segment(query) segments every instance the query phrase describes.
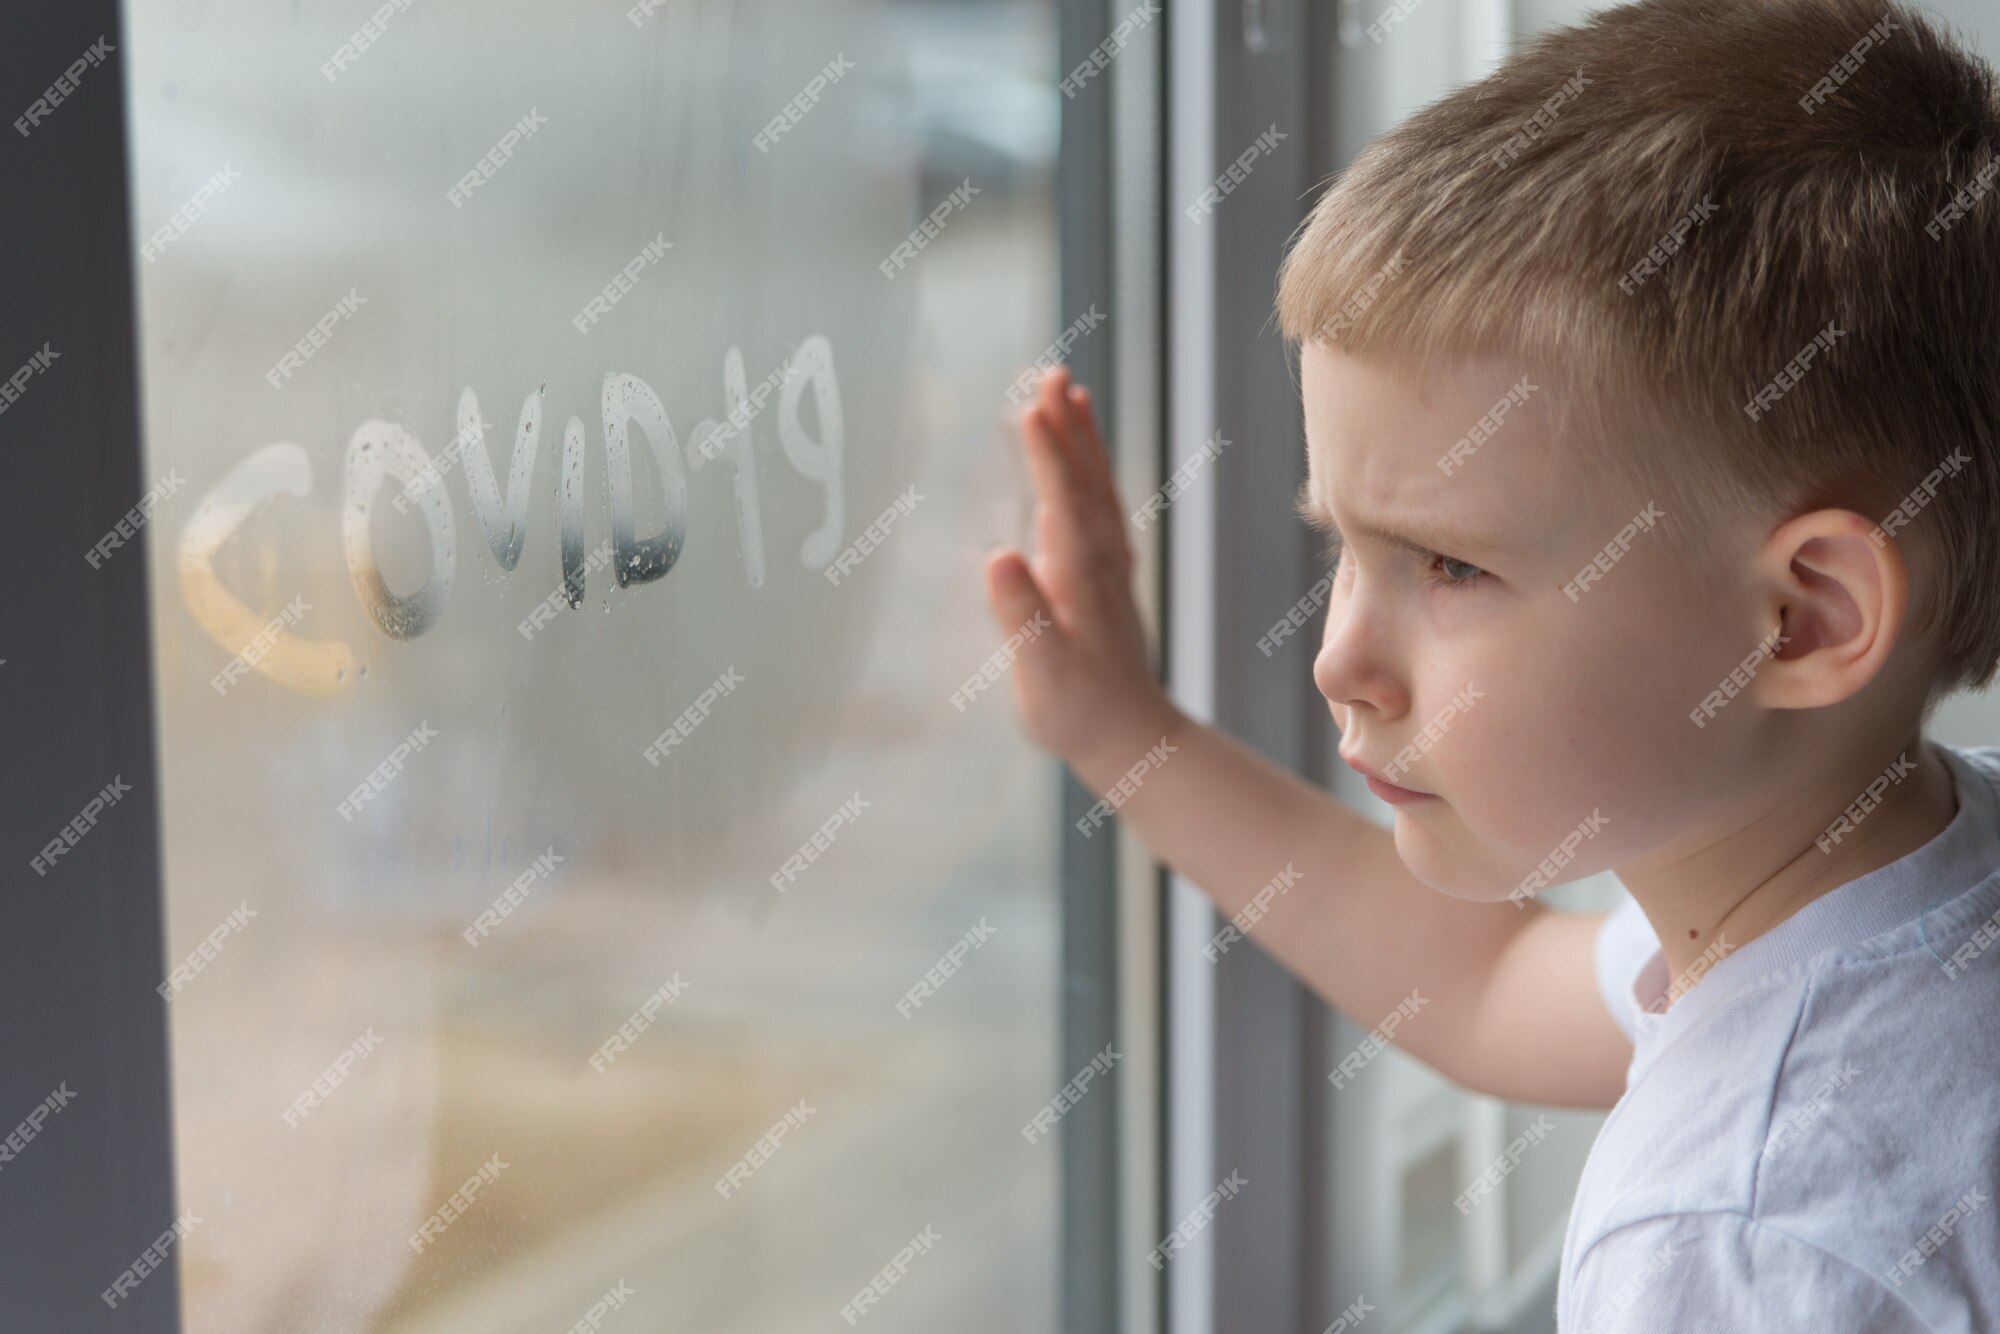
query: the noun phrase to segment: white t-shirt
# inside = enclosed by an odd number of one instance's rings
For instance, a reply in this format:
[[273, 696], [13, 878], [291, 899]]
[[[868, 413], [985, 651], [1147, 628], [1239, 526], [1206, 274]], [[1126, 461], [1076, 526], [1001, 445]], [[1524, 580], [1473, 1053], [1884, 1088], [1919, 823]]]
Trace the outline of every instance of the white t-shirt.
[[1956, 779], [1958, 811], [1946, 829], [1918, 850], [1823, 895], [1773, 930], [1720, 957], [1693, 988], [1661, 1013], [1667, 973], [1657, 938], [1634, 902], [1609, 915], [1596, 942], [1597, 977], [1613, 1017], [1635, 1042], [1626, 1091], [1601, 1128], [1583, 1172], [1564, 1243], [1556, 1312], [1562, 1334], [1656, 1334], [1663, 1331], [2000, 1331], [2000, 1000], [2000, 747], [1965, 749], [1931, 742]]

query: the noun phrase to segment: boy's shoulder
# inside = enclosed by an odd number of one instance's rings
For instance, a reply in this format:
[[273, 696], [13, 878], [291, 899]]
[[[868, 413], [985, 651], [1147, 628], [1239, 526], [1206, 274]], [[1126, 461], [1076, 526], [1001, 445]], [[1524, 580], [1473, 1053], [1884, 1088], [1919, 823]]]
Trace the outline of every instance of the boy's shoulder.
[[[1665, 1330], [1754, 1330], [1762, 1334], [1819, 1334], [1832, 1330], [1866, 1330], [1873, 1334], [1928, 1334], [1940, 1328], [1973, 1329], [1965, 1320], [1935, 1324], [1899, 1291], [1849, 1259], [1780, 1230], [1727, 1211], [1663, 1215], [1631, 1223], [1604, 1237], [1589, 1253], [1579, 1275], [1565, 1269], [1558, 1299], [1558, 1329], [1565, 1334], [1656, 1334]], [[1980, 1304], [1932, 1305], [1928, 1311], [1979, 1310]]]
[[[2000, 1214], [1990, 1201], [2000, 1182], [2000, 921], [2000, 882], [1994, 812], [2000, 809], [2000, 747], [1947, 748], [1958, 760], [1965, 823], [1922, 864], [1937, 883], [1892, 882], [1914, 911], [1893, 927], [1776, 969], [1730, 978], [1719, 968], [1681, 1003], [1724, 981], [1696, 1012], [1642, 1018], [1632, 1084], [1600, 1132], [1578, 1191], [1563, 1263], [1565, 1328], [1628, 1328], [1605, 1314], [1629, 1311], [1629, 1328], [1706, 1327], [1701, 1319], [1660, 1321], [1688, 1301], [1780, 1302], [1766, 1328], [1945, 1328], [2000, 1313], [2000, 1278], [1986, 1260], [2000, 1252]], [[1655, 1289], [1640, 1279], [1681, 1271]], [[1825, 916], [1861, 909], [1834, 903]]]
[[1984, 777], [1992, 790], [2000, 793], [2000, 745], [1964, 746], [1938, 741], [1936, 745], [1958, 757]]
[[[1942, 964], [1919, 942], [1797, 973], [1734, 998], [1659, 1055], [1604, 1123], [1580, 1185], [1565, 1247], [1565, 1328], [1623, 1329], [1603, 1308], [1631, 1309], [1632, 1329], [1750, 1327], [1772, 1329], [1963, 1327], [1970, 1312], [2000, 1313], [2000, 1279], [1989, 1259], [2000, 1252], [2000, 1214], [1990, 1202], [2000, 1187], [2000, 1022], [2000, 874], [1952, 905], [1953, 940], [1983, 930], [1995, 946], [1983, 967]], [[1676, 1303], [1715, 1301], [1719, 1323], [1693, 1318], [1662, 1321]], [[1769, 1322], [1734, 1323], [1784, 1293]], [[1638, 1301], [1642, 1278], [1679, 1271]], [[1903, 1308], [1923, 1313], [1923, 1322], [1898, 1324]]]

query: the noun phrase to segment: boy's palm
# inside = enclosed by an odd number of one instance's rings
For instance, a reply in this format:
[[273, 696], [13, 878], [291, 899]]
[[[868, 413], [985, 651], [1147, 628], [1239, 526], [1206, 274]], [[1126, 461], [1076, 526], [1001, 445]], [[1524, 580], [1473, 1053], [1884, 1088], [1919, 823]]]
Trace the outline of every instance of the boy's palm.
[[985, 569], [988, 599], [1004, 633], [1026, 635], [1012, 668], [1014, 694], [1028, 733], [1036, 743], [1073, 763], [1102, 754], [1120, 764], [1130, 757], [1110, 753], [1121, 748], [1142, 753], [1173, 709], [1152, 674], [1147, 638], [1131, 591], [1132, 556], [1120, 502], [1087, 390], [1071, 386], [1067, 369], [1059, 367], [1041, 380], [1035, 400], [1020, 417], [1019, 430], [1036, 498], [1033, 558], [1005, 546], [988, 553]]

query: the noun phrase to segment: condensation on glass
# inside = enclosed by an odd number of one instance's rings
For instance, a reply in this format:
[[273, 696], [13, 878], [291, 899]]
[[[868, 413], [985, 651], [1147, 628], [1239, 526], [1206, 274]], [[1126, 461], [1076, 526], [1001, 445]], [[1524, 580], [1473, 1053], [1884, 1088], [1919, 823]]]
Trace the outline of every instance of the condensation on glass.
[[[178, 1246], [190, 1333], [565, 1330], [572, 1326], [755, 1332], [848, 1327], [840, 1312], [928, 1228], [932, 1234], [868, 1317], [898, 1328], [1055, 1328], [1058, 1153], [1020, 1130], [1058, 1088], [1055, 767], [1022, 743], [1004, 694], [950, 704], [1000, 640], [979, 591], [981, 550], [1020, 533], [1026, 502], [1003, 422], [1007, 387], [1063, 322], [1056, 308], [1054, 17], [1045, 4], [403, 2], [362, 8], [138, 0], [127, 37], [148, 474], [185, 479], [150, 523], [169, 941], [160, 990], [170, 1024], [178, 1197], [201, 1221]], [[963, 181], [979, 190], [901, 269], [880, 264]], [[946, 980], [899, 1009], [928, 971]]]

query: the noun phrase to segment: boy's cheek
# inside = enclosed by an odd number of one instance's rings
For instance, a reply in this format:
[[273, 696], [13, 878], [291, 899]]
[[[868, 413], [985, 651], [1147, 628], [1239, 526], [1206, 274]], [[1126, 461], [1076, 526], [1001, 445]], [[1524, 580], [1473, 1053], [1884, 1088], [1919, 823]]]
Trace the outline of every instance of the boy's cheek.
[[[1526, 716], [1499, 720], [1519, 724], [1471, 738], [1446, 767], [1441, 761], [1429, 789], [1440, 792], [1459, 826], [1488, 850], [1494, 874], [1513, 876], [1501, 890], [1503, 895], [1568, 839], [1573, 843], [1571, 855], [1595, 855], [1611, 845], [1605, 840], [1621, 826], [1606, 818], [1631, 799], [1613, 793], [1611, 781], [1599, 777], [1607, 758], [1589, 751], [1584, 739], [1568, 733], [1557, 723], [1544, 726]], [[1578, 840], [1579, 829], [1591, 830]]]

